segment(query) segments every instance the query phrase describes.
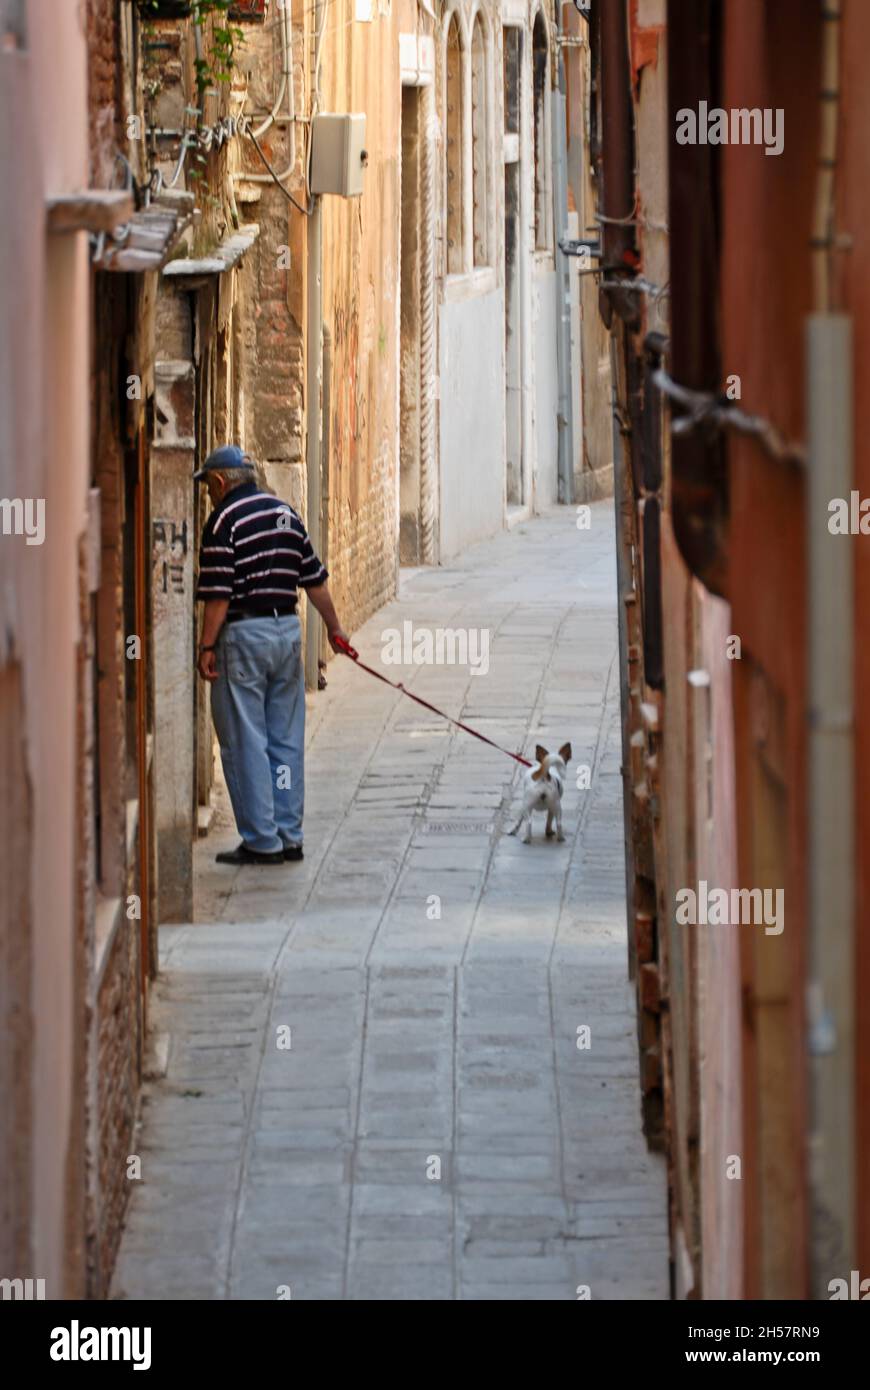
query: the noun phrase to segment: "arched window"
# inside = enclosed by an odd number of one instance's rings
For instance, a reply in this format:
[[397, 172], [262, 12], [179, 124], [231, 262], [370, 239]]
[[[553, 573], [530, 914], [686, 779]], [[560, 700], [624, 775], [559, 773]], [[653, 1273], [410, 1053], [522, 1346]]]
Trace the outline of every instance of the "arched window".
[[448, 274], [461, 273], [464, 267], [463, 262], [463, 96], [462, 45], [458, 19], [455, 12], [450, 20], [447, 32], [445, 93], [446, 115], [446, 206], [447, 268]]
[[543, 14], [539, 11], [534, 22], [532, 46], [533, 88], [534, 178], [535, 214], [535, 244], [537, 249], [547, 249], [550, 244], [550, 188], [548, 156], [549, 49], [546, 24]]
[[473, 246], [473, 265], [480, 266], [489, 264], [489, 243], [488, 230], [490, 162], [489, 157], [488, 78], [484, 27], [479, 13], [474, 20], [471, 47], [471, 111], [473, 211], [472, 224]]

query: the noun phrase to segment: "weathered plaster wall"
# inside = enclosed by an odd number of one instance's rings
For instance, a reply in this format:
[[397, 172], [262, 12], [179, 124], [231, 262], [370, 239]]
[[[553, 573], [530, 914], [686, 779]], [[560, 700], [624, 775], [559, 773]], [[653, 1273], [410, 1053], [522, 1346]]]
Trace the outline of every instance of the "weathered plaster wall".
[[[242, 377], [242, 444], [266, 467], [275, 490], [305, 513], [304, 448], [305, 444], [304, 371], [306, 256], [306, 219], [272, 181], [250, 141], [242, 141], [230, 148], [229, 163], [234, 175], [248, 175], [232, 180], [241, 221], [259, 224], [260, 240], [239, 266], [239, 297], [249, 308], [240, 318], [238, 368]], [[266, 26], [246, 25], [246, 45], [238, 54], [239, 74], [235, 95], [244, 111], [255, 119], [255, 129], [265, 124], [280, 89], [283, 50], [277, 21]], [[288, 101], [285, 97], [279, 118], [257, 137], [266, 158], [279, 174], [293, 168], [284, 185], [302, 207], [307, 205], [303, 177], [307, 127], [296, 124], [295, 148], [287, 118]], [[308, 81], [303, 78], [312, 21], [311, 6], [296, 0], [292, 8], [291, 56], [294, 110], [303, 114]]]
[[375, 5], [371, 22], [353, 22], [353, 5], [347, 0], [331, 8], [322, 61], [323, 110], [365, 112], [368, 159], [363, 196], [355, 199], [323, 198], [323, 315], [332, 335], [332, 366], [329, 468], [329, 566], [339, 609], [348, 627], [354, 627], [395, 593], [398, 557], [398, 468], [400, 165], [401, 86], [399, 68], [399, 36], [408, 7]]
[[115, 153], [127, 143], [122, 133], [120, 100], [121, 80], [121, 67], [118, 61], [120, 45], [120, 8], [106, 0], [87, 0], [87, 41], [89, 65], [89, 85], [88, 108], [90, 180], [94, 187], [111, 187], [116, 180]]
[[[193, 846], [212, 780], [214, 739], [207, 691], [195, 674], [193, 658], [201, 611], [194, 601], [196, 556], [207, 503], [191, 479], [195, 467], [217, 445], [236, 441], [258, 458], [276, 491], [304, 510], [301, 467], [301, 333], [290, 288], [299, 280], [299, 255], [286, 256], [291, 239], [287, 199], [275, 186], [233, 179], [234, 172], [263, 170], [253, 149], [237, 134], [200, 162], [189, 152], [178, 183], [194, 193], [203, 215], [178, 254], [201, 258], [251, 223], [261, 224], [261, 237], [233, 268], [187, 275], [161, 275], [157, 298], [155, 341], [155, 428], [150, 460], [151, 492], [150, 546], [157, 725], [154, 748], [160, 921], [190, 921], [194, 914]], [[259, 124], [275, 102], [283, 62], [278, 25], [246, 25], [232, 86], [206, 92], [203, 115], [207, 123], [244, 110]], [[154, 25], [149, 49], [149, 73], [155, 84], [149, 118], [168, 129], [191, 124], [185, 109], [195, 99], [193, 48], [189, 20]], [[267, 157], [283, 170], [289, 138], [287, 125], [276, 125], [260, 139]], [[179, 145], [176, 139], [160, 143], [163, 171], [170, 177], [178, 165]]]
[[[32, 934], [30, 955], [17, 927], [13, 979], [29, 971], [27, 992], [13, 1002], [24, 1020], [33, 1019], [32, 1048], [22, 1057], [17, 1121], [25, 1125], [18, 1152], [30, 1163], [30, 1189], [17, 1189], [30, 1202], [23, 1217], [29, 1230], [11, 1233], [15, 1246], [0, 1253], [28, 1260], [29, 1266], [8, 1273], [45, 1278], [48, 1298], [80, 1294], [80, 1272], [69, 1258], [68, 1226], [73, 1198], [82, 1191], [81, 1151], [72, 1140], [76, 1129], [73, 1039], [75, 1000], [75, 871], [77, 643], [79, 639], [79, 539], [83, 529], [88, 473], [88, 366], [89, 280], [86, 236], [42, 236], [47, 196], [85, 187], [88, 181], [85, 32], [80, 8], [33, 0], [18, 45], [6, 43], [0, 56], [0, 156], [15, 195], [5, 212], [0, 231], [0, 321], [15, 328], [0, 348], [0, 490], [5, 497], [46, 498], [46, 543], [28, 547], [21, 535], [0, 538], [4, 714], [15, 713], [21, 748], [0, 766], [3, 802], [29, 815], [14, 840], [22, 874], [16, 898], [6, 901], [0, 926], [5, 952], [10, 930], [8, 909], [23, 910]], [[3, 1046], [17, 1046], [9, 1013], [3, 1010]]]
[[[598, 275], [580, 273], [581, 269], [592, 270], [598, 263], [591, 259], [582, 268], [578, 258], [573, 264], [577, 288], [580, 370], [575, 374], [574, 387], [577, 394], [574, 420], [583, 419], [577, 442], [574, 483], [575, 501], [581, 503], [613, 493], [610, 337], [598, 309]], [[567, 78], [569, 207], [576, 217], [576, 236], [596, 238], [601, 228], [595, 221], [597, 194], [590, 148], [590, 57], [588, 43], [589, 26], [572, 5], [563, 5], [563, 25], [571, 41], [581, 40], [583, 47], [567, 49], [565, 57]]]
[[504, 407], [503, 354], [504, 320], [503, 292], [501, 288], [443, 304], [440, 313], [441, 555], [446, 560], [459, 553], [467, 546], [501, 528], [504, 503]]

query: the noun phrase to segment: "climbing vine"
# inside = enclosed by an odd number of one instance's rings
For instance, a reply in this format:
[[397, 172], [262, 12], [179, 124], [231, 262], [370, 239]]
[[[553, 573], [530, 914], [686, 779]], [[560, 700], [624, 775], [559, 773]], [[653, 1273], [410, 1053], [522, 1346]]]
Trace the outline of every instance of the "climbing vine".
[[[148, 16], [155, 18], [189, 17], [203, 29], [203, 49], [195, 60], [196, 82], [200, 100], [208, 87], [231, 82], [234, 70], [236, 49], [244, 43], [244, 31], [237, 25], [232, 23], [229, 12], [235, 0], [139, 0], [140, 9]], [[209, 27], [205, 24], [210, 17], [213, 21]]]
[[[177, 170], [169, 186], [176, 182], [184, 166], [186, 186], [195, 193], [200, 206], [221, 207], [221, 198], [208, 191], [208, 157], [228, 139], [240, 132], [240, 117], [224, 117], [214, 125], [204, 125], [207, 91], [232, 82], [236, 51], [245, 41], [245, 31], [232, 23], [231, 12], [236, 0], [138, 0], [145, 40], [157, 38], [156, 19], [191, 19], [196, 27], [196, 56], [194, 61], [196, 90], [183, 114], [181, 148]], [[163, 77], [158, 70], [144, 86], [150, 101], [154, 101], [163, 86]]]
[[232, 0], [193, 0], [193, 20], [200, 23], [209, 16], [215, 16], [211, 31], [211, 50], [196, 62], [197, 84], [200, 93], [213, 83], [229, 83], [233, 74], [236, 47], [244, 43], [244, 31], [238, 26], [231, 23], [228, 13]]

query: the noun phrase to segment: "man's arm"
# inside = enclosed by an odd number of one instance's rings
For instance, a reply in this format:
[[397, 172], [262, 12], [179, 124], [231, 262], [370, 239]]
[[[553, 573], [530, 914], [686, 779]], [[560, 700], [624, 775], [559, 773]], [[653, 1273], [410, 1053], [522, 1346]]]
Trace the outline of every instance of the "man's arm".
[[317, 586], [306, 586], [305, 591], [308, 595], [309, 599], [321, 617], [325, 625], [330, 644], [335, 652], [339, 650], [334, 640], [336, 636], [343, 639], [349, 641], [346, 633], [342, 630], [329, 589], [328, 583], [325, 581]]
[[212, 599], [204, 601], [204, 615], [200, 647], [198, 655], [197, 668], [201, 677], [210, 682], [216, 681], [218, 677], [215, 653], [213, 649], [225, 620], [229, 604], [228, 599]]

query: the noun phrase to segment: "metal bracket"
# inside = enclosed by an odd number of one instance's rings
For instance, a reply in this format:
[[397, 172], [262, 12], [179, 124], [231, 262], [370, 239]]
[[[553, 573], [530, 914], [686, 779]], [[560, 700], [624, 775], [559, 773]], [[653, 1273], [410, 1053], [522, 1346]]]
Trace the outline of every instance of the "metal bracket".
[[573, 239], [563, 238], [559, 240], [559, 247], [563, 254], [567, 256], [601, 260], [602, 252], [600, 240], [584, 239]]

